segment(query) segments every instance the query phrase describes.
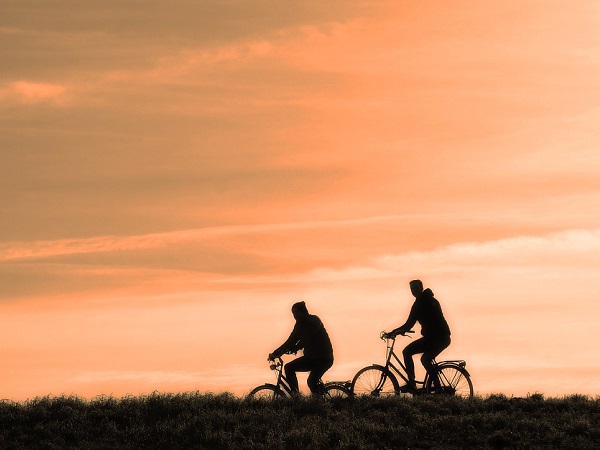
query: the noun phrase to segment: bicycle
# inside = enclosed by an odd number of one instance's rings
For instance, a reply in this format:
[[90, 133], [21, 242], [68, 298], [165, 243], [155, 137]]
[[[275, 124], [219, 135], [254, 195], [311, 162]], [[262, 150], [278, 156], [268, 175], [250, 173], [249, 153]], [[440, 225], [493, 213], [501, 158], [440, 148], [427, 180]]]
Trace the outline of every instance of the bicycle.
[[[287, 397], [291, 397], [297, 394], [290, 386], [288, 381], [283, 372], [283, 361], [281, 357], [277, 357], [272, 360], [268, 360], [270, 363], [270, 369], [275, 371], [276, 379], [276, 384], [266, 383], [255, 388], [248, 394], [248, 398], [262, 398], [271, 399]], [[340, 381], [325, 382], [318, 380], [319, 390], [318, 395], [326, 399], [341, 398], [347, 398], [352, 397], [352, 392], [349, 386], [351, 382], [338, 382]]]
[[[397, 376], [408, 384], [409, 380], [405, 366], [395, 353], [394, 348], [396, 336], [391, 336], [382, 331], [380, 338], [386, 341], [387, 347], [385, 365], [373, 364], [358, 371], [351, 383], [351, 388], [353, 395], [388, 396], [404, 393], [410, 393], [414, 395], [427, 394], [438, 394], [469, 398], [473, 398], [473, 385], [469, 373], [466, 368], [466, 360], [453, 360], [438, 362], [432, 360], [436, 372], [434, 377], [427, 373], [423, 381], [416, 381], [418, 388], [411, 392], [400, 389]], [[403, 337], [408, 333], [413, 333], [414, 331], [402, 333]]]

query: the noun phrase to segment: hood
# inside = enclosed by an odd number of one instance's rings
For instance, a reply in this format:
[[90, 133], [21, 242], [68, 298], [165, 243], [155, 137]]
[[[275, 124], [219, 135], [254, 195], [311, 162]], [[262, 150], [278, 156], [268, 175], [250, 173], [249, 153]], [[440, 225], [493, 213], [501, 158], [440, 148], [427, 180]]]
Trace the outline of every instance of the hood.
[[419, 297], [420, 298], [430, 298], [434, 297], [434, 295], [433, 291], [429, 288], [426, 288]]

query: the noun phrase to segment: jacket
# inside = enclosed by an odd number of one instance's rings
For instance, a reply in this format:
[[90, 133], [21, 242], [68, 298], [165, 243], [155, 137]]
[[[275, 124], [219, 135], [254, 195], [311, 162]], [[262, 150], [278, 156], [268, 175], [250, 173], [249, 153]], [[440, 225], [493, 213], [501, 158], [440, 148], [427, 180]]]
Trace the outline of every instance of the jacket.
[[447, 322], [443, 314], [439, 301], [435, 298], [430, 288], [424, 290], [420, 296], [416, 298], [414, 303], [411, 308], [409, 316], [405, 324], [398, 328], [398, 330], [409, 330], [414, 326], [416, 322], [420, 322], [422, 336], [435, 338], [438, 337], [450, 336], [451, 332]]
[[333, 348], [328, 334], [323, 324], [317, 315], [308, 315], [297, 321], [288, 339], [278, 348], [272, 353], [279, 356], [287, 352], [294, 352], [303, 349], [305, 357], [312, 358], [316, 358], [333, 359]]

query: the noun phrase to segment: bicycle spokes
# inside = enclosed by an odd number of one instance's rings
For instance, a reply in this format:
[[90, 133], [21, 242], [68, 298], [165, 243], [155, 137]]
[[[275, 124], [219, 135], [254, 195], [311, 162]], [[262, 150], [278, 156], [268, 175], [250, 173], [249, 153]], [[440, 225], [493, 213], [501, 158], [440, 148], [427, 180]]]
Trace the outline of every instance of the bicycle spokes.
[[446, 395], [454, 395], [469, 398], [473, 396], [473, 390], [472, 383], [468, 374], [464, 368], [454, 365], [445, 365], [447, 366], [440, 367], [436, 375], [432, 376], [430, 382], [428, 382], [427, 391], [430, 393], [434, 393]]
[[395, 395], [399, 392], [398, 382], [393, 376], [385, 371], [383, 367], [371, 366], [363, 369], [356, 375], [352, 383], [352, 389], [355, 395], [373, 396], [375, 397]]

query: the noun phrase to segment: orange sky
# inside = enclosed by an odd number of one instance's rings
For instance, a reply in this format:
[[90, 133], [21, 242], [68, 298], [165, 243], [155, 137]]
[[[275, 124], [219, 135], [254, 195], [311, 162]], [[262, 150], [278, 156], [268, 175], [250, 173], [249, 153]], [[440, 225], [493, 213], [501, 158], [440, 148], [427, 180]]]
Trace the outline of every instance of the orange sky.
[[419, 276], [439, 297], [453, 332], [453, 344], [442, 356], [467, 359], [478, 393], [566, 395], [572, 393], [598, 395], [600, 388], [597, 320], [600, 314], [600, 152], [600, 8], [596, 1], [304, 1], [293, 5], [275, 2], [157, 1], [141, 8], [134, 2], [25, 1], [3, 3], [0, 19], [0, 205], [0, 387], [0, 398], [20, 400], [46, 394], [121, 395], [155, 391], [230, 391], [240, 395], [271, 378], [264, 357], [286, 338], [294, 322], [288, 308], [300, 298], [323, 320], [334, 342], [336, 362], [325, 379], [350, 379], [362, 366], [383, 360], [385, 350], [378, 333], [403, 323], [411, 304], [408, 280]]

